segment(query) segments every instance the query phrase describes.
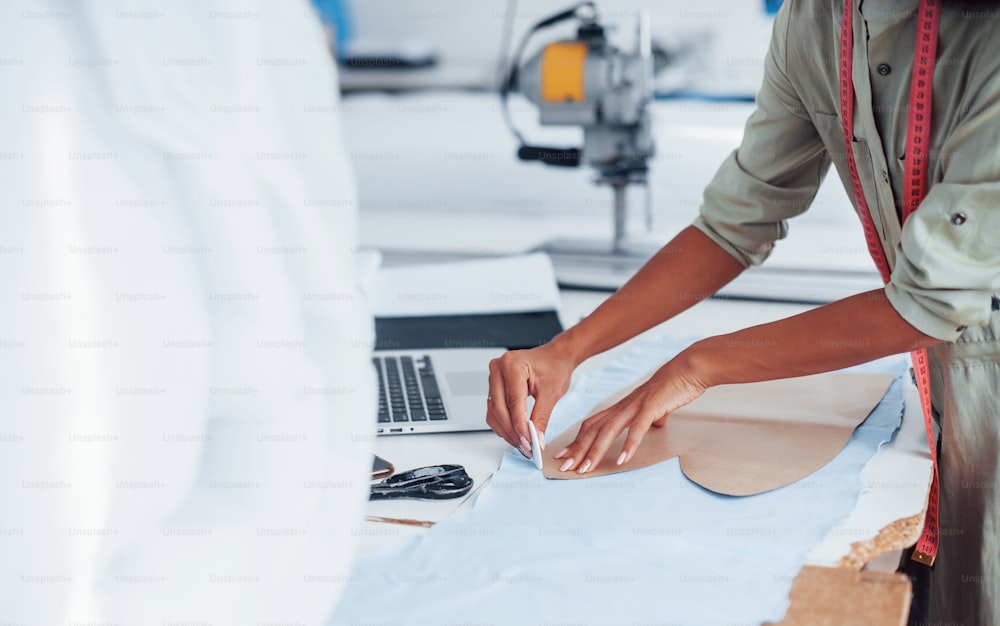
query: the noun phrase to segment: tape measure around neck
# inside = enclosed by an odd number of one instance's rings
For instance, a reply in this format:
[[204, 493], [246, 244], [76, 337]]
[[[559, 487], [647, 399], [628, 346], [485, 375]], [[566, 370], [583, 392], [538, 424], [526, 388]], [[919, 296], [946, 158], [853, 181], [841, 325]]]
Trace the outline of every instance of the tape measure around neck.
[[[906, 142], [902, 216], [904, 222], [920, 204], [926, 194], [928, 174], [927, 156], [931, 121], [932, 90], [940, 14], [940, 0], [920, 0], [917, 12], [917, 27], [909, 103]], [[885, 251], [875, 227], [861, 183], [853, 150], [854, 126], [853, 50], [854, 44], [853, 22], [854, 0], [845, 0], [841, 24], [840, 61], [840, 105], [848, 170], [854, 196], [869, 251], [885, 283], [889, 282], [891, 273]], [[933, 467], [932, 480], [924, 526], [911, 558], [926, 565], [932, 565], [937, 554], [939, 535], [938, 506], [939, 488], [936, 446], [933, 436], [929, 367], [926, 348], [911, 353]]]

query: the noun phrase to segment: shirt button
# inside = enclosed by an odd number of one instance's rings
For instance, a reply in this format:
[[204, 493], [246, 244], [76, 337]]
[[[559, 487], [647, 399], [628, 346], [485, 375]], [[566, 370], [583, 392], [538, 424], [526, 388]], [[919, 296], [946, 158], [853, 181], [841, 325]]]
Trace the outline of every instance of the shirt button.
[[890, 74], [892, 70], [891, 66], [885, 63], [881, 63], [876, 68], [878, 73], [883, 76]]

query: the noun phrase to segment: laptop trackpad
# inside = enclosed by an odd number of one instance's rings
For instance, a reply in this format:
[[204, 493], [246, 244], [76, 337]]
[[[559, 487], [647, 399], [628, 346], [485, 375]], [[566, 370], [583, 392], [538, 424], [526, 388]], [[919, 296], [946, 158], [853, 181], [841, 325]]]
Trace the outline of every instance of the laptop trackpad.
[[446, 375], [449, 392], [456, 396], [480, 396], [485, 397], [488, 393], [489, 386], [488, 381], [488, 377], [483, 371], [460, 371], [456, 372], [448, 372]]

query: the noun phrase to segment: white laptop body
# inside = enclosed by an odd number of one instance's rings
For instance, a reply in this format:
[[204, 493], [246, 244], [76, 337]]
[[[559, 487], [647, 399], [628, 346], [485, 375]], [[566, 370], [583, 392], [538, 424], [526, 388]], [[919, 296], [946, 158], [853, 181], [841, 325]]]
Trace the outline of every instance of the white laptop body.
[[419, 350], [377, 350], [372, 354], [378, 375], [379, 411], [377, 430], [378, 435], [392, 435], [489, 430], [485, 422], [488, 391], [488, 362], [506, 352], [501, 348], [448, 348]]

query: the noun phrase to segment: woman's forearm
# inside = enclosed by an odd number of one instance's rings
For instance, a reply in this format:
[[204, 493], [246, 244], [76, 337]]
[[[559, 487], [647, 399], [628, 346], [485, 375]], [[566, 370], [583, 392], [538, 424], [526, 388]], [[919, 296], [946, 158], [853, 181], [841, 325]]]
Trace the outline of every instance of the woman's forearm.
[[614, 347], [680, 313], [715, 293], [741, 273], [744, 267], [730, 255], [695, 227], [688, 227], [682, 231], [641, 268], [638, 273], [586, 318], [554, 339], [552, 343], [560, 348], [577, 364], [592, 356]]
[[889, 355], [905, 352], [935, 344], [941, 341], [924, 334], [905, 321], [890, 304], [883, 290], [879, 289], [850, 297], [782, 320], [703, 340], [691, 346], [682, 356], [702, 382], [709, 386], [786, 378], [830, 371], [859, 364]]

